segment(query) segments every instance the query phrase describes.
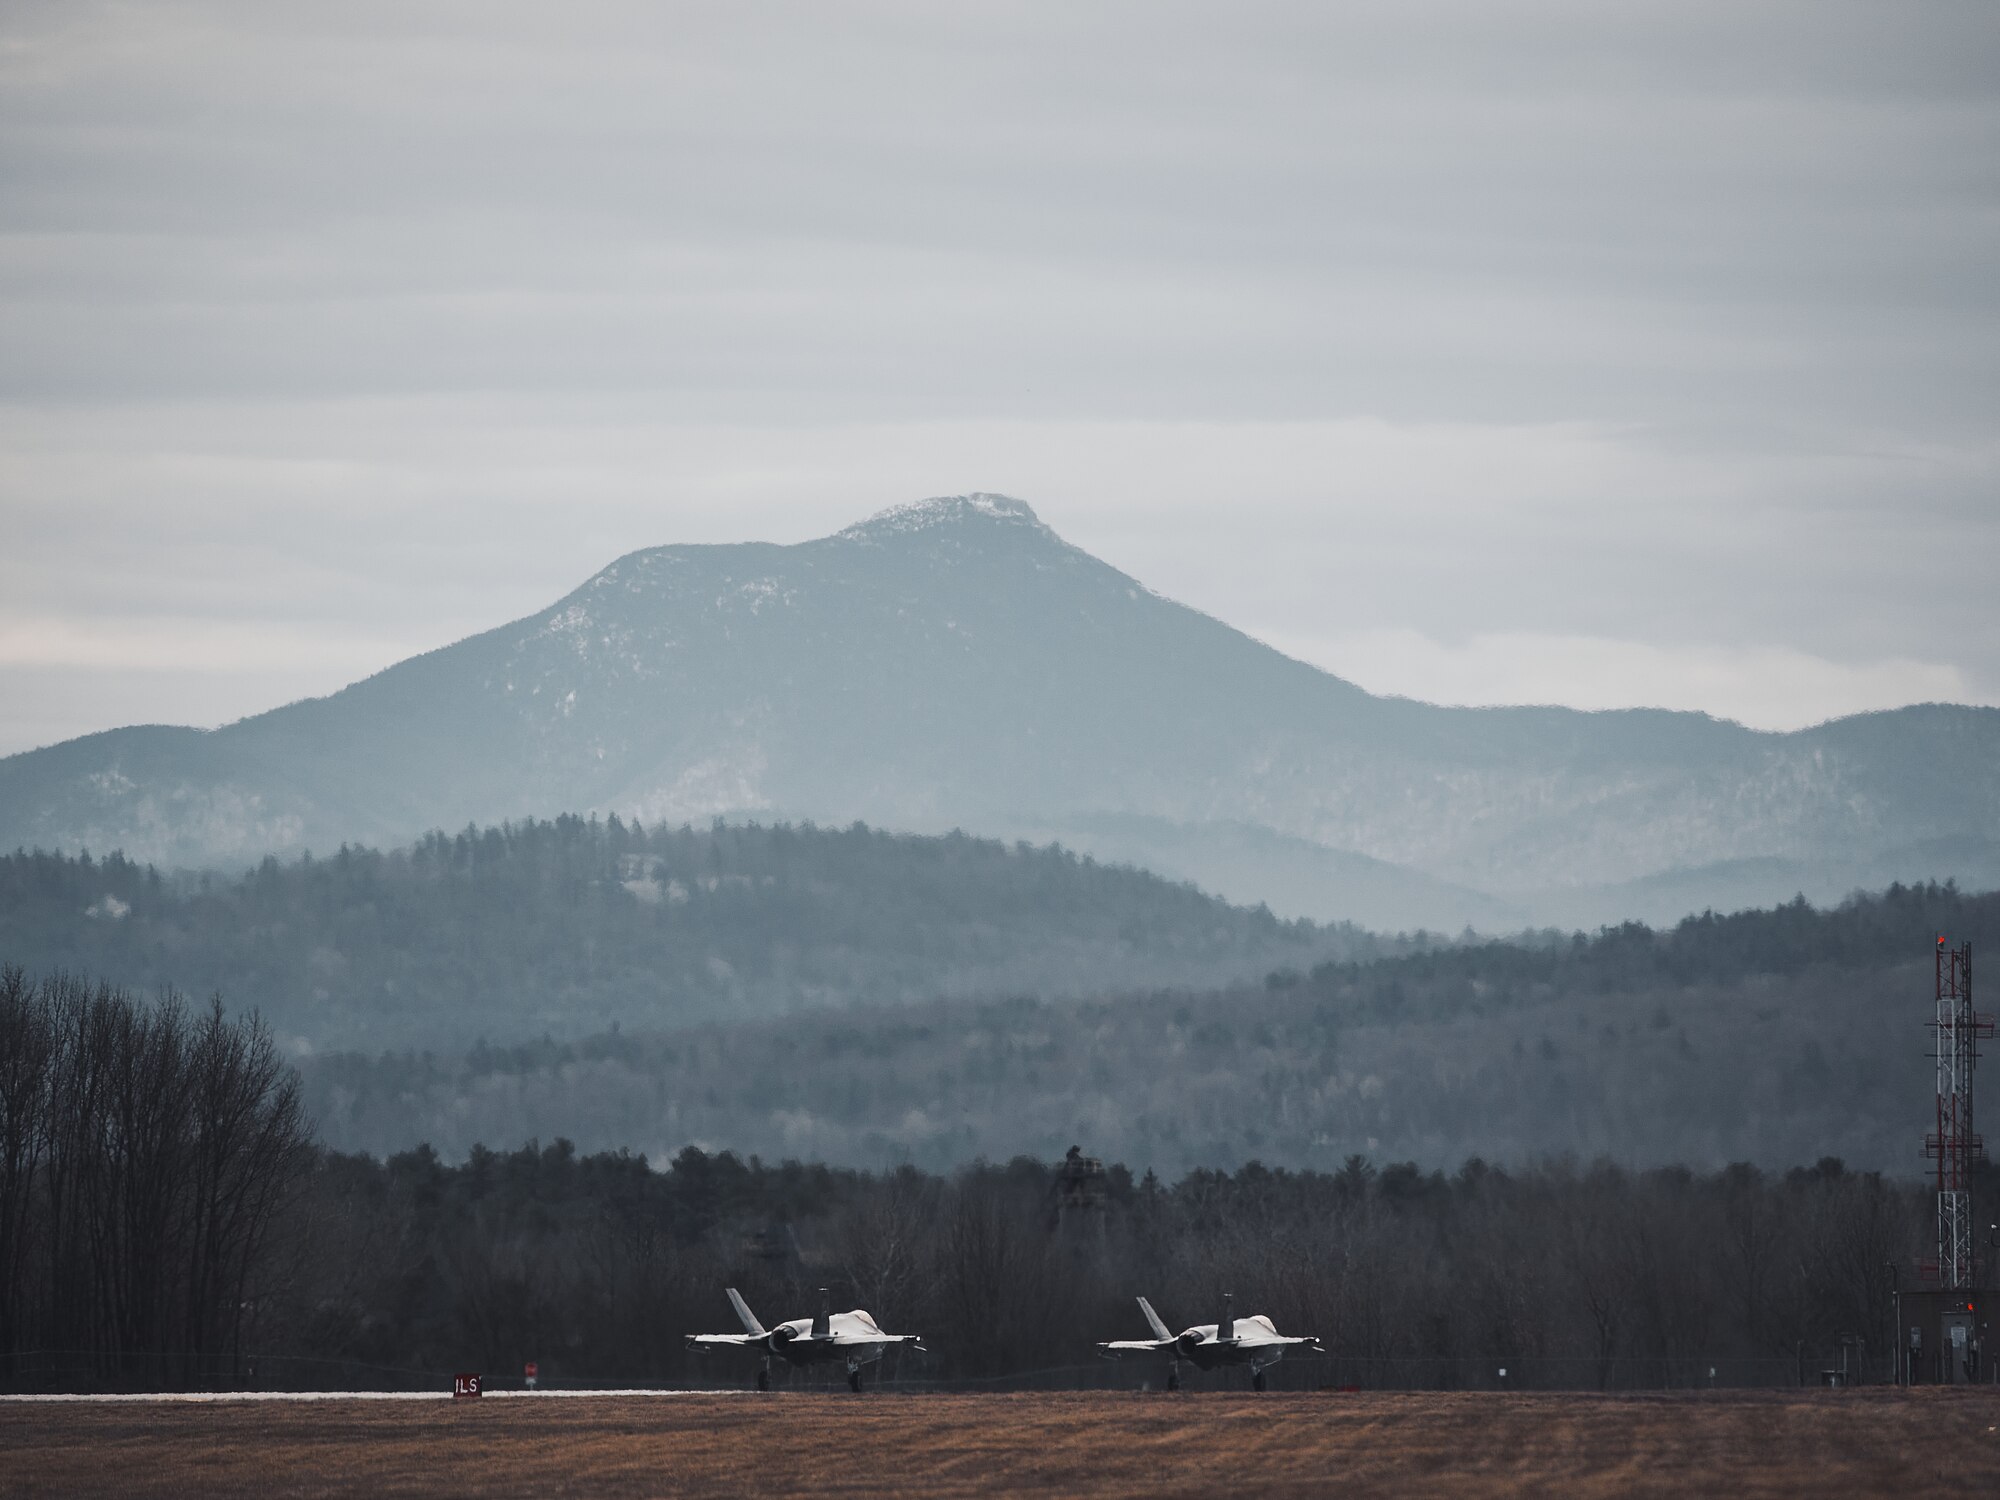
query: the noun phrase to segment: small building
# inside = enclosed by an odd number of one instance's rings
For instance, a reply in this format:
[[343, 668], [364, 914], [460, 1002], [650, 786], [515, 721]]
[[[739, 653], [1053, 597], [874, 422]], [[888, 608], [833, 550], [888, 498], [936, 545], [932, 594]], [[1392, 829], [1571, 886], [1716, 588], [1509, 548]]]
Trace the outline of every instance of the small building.
[[1974, 1384], [1995, 1382], [1995, 1368], [1984, 1357], [1989, 1345], [1989, 1320], [1992, 1310], [2000, 1308], [2000, 1293], [1991, 1290], [1926, 1288], [1899, 1291], [1895, 1294], [1898, 1343], [1896, 1377], [1898, 1384]]

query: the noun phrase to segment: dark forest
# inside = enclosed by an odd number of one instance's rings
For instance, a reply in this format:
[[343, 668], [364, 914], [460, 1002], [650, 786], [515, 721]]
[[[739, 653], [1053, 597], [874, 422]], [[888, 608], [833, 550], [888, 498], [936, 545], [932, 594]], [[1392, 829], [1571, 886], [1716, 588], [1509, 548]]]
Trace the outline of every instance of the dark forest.
[[729, 1328], [724, 1285], [780, 1318], [804, 1311], [821, 1287], [929, 1344], [882, 1373], [903, 1384], [1141, 1384], [1160, 1372], [1094, 1360], [1094, 1342], [1135, 1332], [1133, 1296], [1145, 1293], [1177, 1324], [1213, 1320], [1224, 1291], [1330, 1350], [1273, 1371], [1279, 1384], [1599, 1387], [1788, 1384], [1887, 1346], [1890, 1291], [1913, 1281], [1928, 1222], [1922, 1185], [1824, 1160], [1778, 1173], [1741, 1163], [1708, 1173], [1557, 1159], [1511, 1170], [1469, 1159], [1450, 1174], [1352, 1153], [1333, 1171], [1194, 1170], [1172, 1181], [1083, 1157], [872, 1172], [684, 1148], [662, 1165], [625, 1151], [580, 1156], [566, 1140], [444, 1161], [427, 1146], [382, 1159], [327, 1150], [309, 1140], [296, 1086], [260, 1026], [63, 977], [38, 980], [9, 969], [0, 983], [0, 1352], [13, 1389], [432, 1385], [454, 1369], [509, 1372], [534, 1359], [548, 1385], [738, 1383], [749, 1366], [685, 1352], [683, 1334]]

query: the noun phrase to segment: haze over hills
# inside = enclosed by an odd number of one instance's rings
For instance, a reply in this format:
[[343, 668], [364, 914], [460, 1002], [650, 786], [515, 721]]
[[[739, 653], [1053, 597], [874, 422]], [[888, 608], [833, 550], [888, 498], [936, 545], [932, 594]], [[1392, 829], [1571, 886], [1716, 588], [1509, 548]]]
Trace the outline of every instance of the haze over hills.
[[1413, 943], [1229, 906], [1190, 887], [1062, 852], [958, 836], [891, 836], [862, 827], [738, 826], [651, 830], [574, 817], [428, 838], [388, 853], [346, 846], [329, 859], [267, 860], [237, 878], [161, 874], [116, 856], [0, 855], [0, 961], [41, 973], [77, 971], [156, 994], [170, 987], [261, 1013], [287, 1048], [460, 1048], [473, 1035], [507, 1046], [535, 1036], [569, 1040], [600, 1029], [649, 1029], [971, 997], [1061, 998], [1153, 987], [1207, 987], [1322, 962], [1408, 952]]
[[1352, 1153], [1449, 1169], [1473, 1155], [1515, 1164], [1551, 1156], [1716, 1168], [1740, 1160], [1775, 1167], [1828, 1156], [1906, 1177], [1919, 1173], [1935, 1066], [1928, 1055], [1937, 932], [1985, 951], [2000, 933], [2000, 895], [1901, 886], [1824, 911], [1796, 902], [1767, 911], [1689, 918], [1664, 931], [1630, 924], [1587, 938], [1465, 944], [1286, 971], [1208, 993], [1180, 989], [1047, 1003], [1024, 997], [849, 1009], [430, 1054], [325, 1053], [301, 1062], [316, 1116], [332, 1142], [386, 1154], [426, 1140], [454, 1160], [476, 1143], [564, 1135], [586, 1148], [629, 1146], [660, 1159], [688, 1143], [873, 1167], [907, 1160], [944, 1171], [977, 1155], [1058, 1157], [1071, 1141], [1171, 1178], [1192, 1167], [1243, 1163], [1333, 1170]]
[[111, 850], [168, 865], [224, 865], [349, 842], [403, 843], [428, 829], [568, 812], [613, 811], [658, 825], [750, 816], [1060, 840], [1289, 913], [1398, 927], [1644, 918], [1929, 877], [2000, 885], [2000, 710], [1926, 704], [1774, 735], [1686, 712], [1447, 708], [1372, 695], [1166, 598], [1063, 541], [1019, 501], [978, 493], [896, 508], [828, 537], [795, 545], [664, 546], [623, 557], [546, 611], [391, 667], [342, 691], [209, 731], [141, 725], [0, 760], [0, 846]]

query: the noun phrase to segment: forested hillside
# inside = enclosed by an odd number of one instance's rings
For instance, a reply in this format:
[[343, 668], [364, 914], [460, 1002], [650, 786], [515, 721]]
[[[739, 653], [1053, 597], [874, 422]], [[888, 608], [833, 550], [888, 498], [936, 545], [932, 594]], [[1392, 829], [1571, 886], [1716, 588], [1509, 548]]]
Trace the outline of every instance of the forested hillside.
[[612, 819], [567, 818], [432, 836], [395, 852], [344, 848], [328, 859], [267, 860], [245, 876], [164, 875], [122, 859], [20, 853], [0, 858], [0, 959], [37, 972], [78, 968], [142, 990], [220, 991], [234, 1009], [256, 1008], [292, 1048], [460, 1048], [479, 1036], [497, 1042], [782, 1015], [806, 1009], [967, 996], [1084, 994], [1161, 986], [1204, 987], [1329, 958], [1391, 952], [1407, 945], [1229, 906], [1188, 887], [1065, 852], [956, 836], [924, 838], [788, 825], [648, 829]]
[[426, 1140], [454, 1158], [476, 1143], [565, 1135], [584, 1145], [670, 1155], [686, 1144], [863, 1166], [908, 1161], [941, 1170], [978, 1155], [1057, 1154], [1072, 1142], [1164, 1174], [1246, 1160], [1325, 1169], [1356, 1153], [1447, 1165], [1472, 1154], [1514, 1163], [1557, 1152], [1642, 1164], [1786, 1163], [1832, 1155], [1885, 1171], [1917, 1173], [1931, 1094], [1932, 947], [1940, 931], [1984, 949], [2000, 936], [2000, 896], [1901, 886], [1824, 911], [1800, 903], [1762, 912], [1692, 918], [1667, 931], [1635, 925], [1537, 944], [1493, 943], [1291, 971], [1205, 993], [1160, 991], [1074, 1002], [1002, 999], [706, 1025], [666, 1035], [622, 1034], [457, 1054], [320, 1056], [306, 1063], [308, 1095], [330, 1142], [388, 1152]]

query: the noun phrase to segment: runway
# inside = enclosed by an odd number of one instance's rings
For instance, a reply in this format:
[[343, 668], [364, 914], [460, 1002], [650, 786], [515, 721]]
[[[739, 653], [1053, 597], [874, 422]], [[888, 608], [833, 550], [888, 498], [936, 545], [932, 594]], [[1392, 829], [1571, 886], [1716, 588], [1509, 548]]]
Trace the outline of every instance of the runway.
[[1593, 1500], [1723, 1493], [1741, 1500], [1826, 1495], [2000, 1494], [2000, 1390], [1958, 1389], [1683, 1393], [1638, 1395], [1482, 1393], [1075, 1393], [1022, 1395], [813, 1392], [512, 1392], [471, 1401], [424, 1393], [0, 1401], [0, 1496], [206, 1497], [263, 1500], [273, 1495], [546, 1500], [547, 1496], [733, 1496], [953, 1500], [1025, 1495], [1141, 1500], [1226, 1494], [1274, 1497], [1412, 1495], [1518, 1500], [1555, 1494]]

